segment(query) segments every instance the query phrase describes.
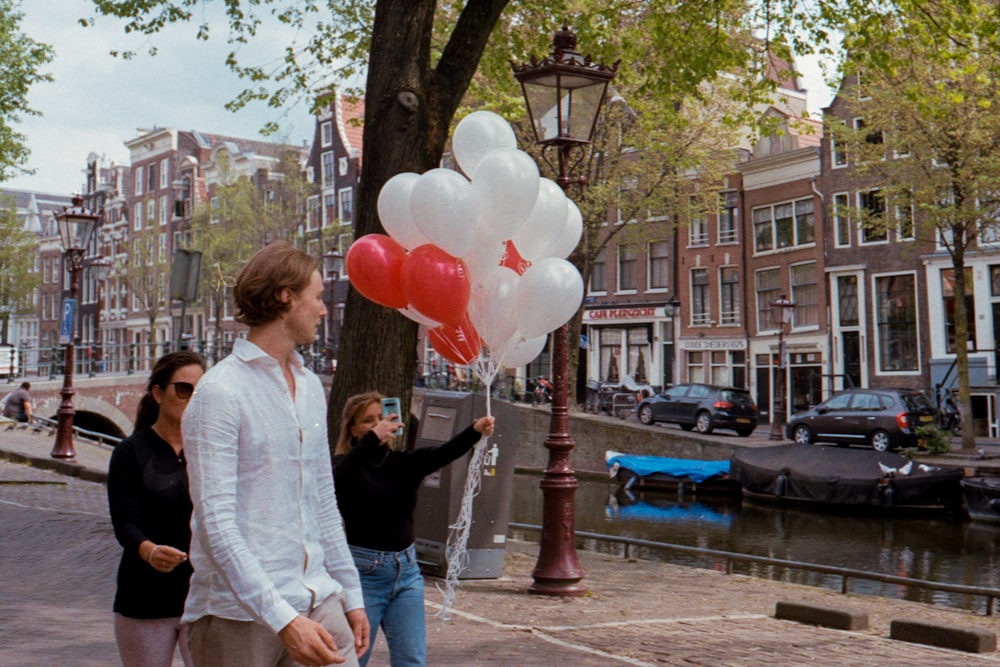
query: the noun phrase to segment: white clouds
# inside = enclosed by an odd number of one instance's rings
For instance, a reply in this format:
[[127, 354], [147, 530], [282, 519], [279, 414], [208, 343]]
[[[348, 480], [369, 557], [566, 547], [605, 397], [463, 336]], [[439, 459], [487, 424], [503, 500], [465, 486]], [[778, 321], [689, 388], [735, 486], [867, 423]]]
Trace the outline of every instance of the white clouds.
[[[281, 138], [295, 144], [312, 138], [313, 122], [305, 102], [283, 112], [257, 104], [234, 114], [223, 108], [245, 85], [223, 63], [231, 47], [225, 43], [225, 20], [210, 20], [214, 33], [209, 43], [195, 40], [193, 25], [180, 25], [150, 39], [159, 52], [154, 58], [143, 54], [128, 62], [111, 56], [110, 50], [137, 49], [144, 52], [145, 36], [124, 34], [122, 21], [101, 16], [93, 27], [80, 27], [78, 19], [94, 15], [90, 0], [22, 0], [23, 31], [37, 41], [53, 45], [57, 56], [48, 69], [56, 80], [36, 86], [29, 94], [29, 104], [44, 115], [25, 119], [18, 129], [27, 136], [31, 152], [30, 165], [38, 173], [1, 183], [2, 187], [68, 194], [81, 188], [87, 154], [94, 152], [125, 163], [129, 156], [122, 142], [134, 137], [137, 127], [174, 127], [259, 139], [258, 129], [271, 120], [282, 124]], [[290, 37], [271, 31], [242, 52], [254, 55], [254, 65], [279, 52]]]

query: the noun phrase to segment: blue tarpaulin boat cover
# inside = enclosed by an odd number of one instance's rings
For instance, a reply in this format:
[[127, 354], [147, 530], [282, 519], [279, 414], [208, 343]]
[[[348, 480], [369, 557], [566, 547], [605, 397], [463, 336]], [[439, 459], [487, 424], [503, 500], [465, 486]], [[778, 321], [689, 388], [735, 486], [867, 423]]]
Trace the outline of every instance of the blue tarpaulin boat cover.
[[699, 460], [678, 459], [647, 455], [628, 455], [608, 451], [606, 459], [609, 470], [616, 463], [622, 468], [626, 468], [638, 476], [643, 477], [656, 473], [660, 473], [680, 478], [687, 478], [697, 483], [722, 475], [730, 473], [730, 460], [713, 461]]

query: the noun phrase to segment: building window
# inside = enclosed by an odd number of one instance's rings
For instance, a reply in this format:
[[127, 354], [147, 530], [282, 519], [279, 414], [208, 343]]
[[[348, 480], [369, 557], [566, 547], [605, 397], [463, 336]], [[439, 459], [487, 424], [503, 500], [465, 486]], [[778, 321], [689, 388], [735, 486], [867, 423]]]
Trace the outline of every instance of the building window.
[[991, 291], [991, 296], [996, 297], [1000, 297], [1000, 265], [990, 265]]
[[138, 196], [143, 194], [144, 178], [144, 166], [139, 166], [135, 168], [134, 177], [134, 194]]
[[167, 188], [170, 184], [169, 179], [170, 174], [169, 169], [169, 158], [163, 158], [160, 163], [160, 188], [163, 189]]
[[876, 278], [876, 308], [879, 363], [879, 370], [885, 372], [906, 372], [919, 370], [918, 334], [917, 329], [915, 278], [913, 274], [901, 274]]
[[718, 243], [732, 243], [738, 241], [738, 192], [728, 192], [720, 195], [720, 207], [718, 215]]
[[[955, 294], [955, 274], [953, 269], [941, 270], [942, 292], [945, 317], [946, 340], [948, 353], [955, 353], [957, 349], [956, 343]], [[965, 301], [968, 342], [971, 348], [976, 349], [975, 305], [973, 283], [973, 275], [971, 267], [965, 269], [965, 288], [966, 294]]]
[[689, 245], [692, 246], [706, 245], [709, 241], [708, 234], [708, 226], [707, 219], [703, 211], [692, 198], [689, 208], [689, 216], [690, 220], [689, 231]]
[[319, 198], [315, 196], [310, 196], [307, 201], [307, 230], [314, 230], [318, 228], [320, 223], [320, 202]]
[[322, 186], [327, 187], [333, 185], [335, 176], [334, 169], [334, 156], [333, 152], [324, 152], [321, 157], [322, 179]]
[[134, 230], [141, 230], [143, 225], [143, 202], [137, 202], [134, 207], [134, 223], [133, 221]]
[[880, 190], [875, 189], [858, 193], [858, 207], [861, 212], [861, 244], [886, 242], [888, 238], [887, 228], [884, 217], [885, 209], [885, 201]]
[[775, 268], [756, 271], [757, 316], [758, 320], [758, 332], [774, 328], [774, 324], [770, 316], [771, 304], [780, 298], [781, 291], [780, 282], [780, 269]]
[[591, 266], [590, 287], [590, 292], [605, 293], [607, 289], [606, 264], [606, 247], [602, 247], [598, 252], [593, 261]]
[[819, 322], [818, 286], [817, 281], [817, 266], [816, 262], [812, 262], [792, 266], [790, 272], [792, 301], [795, 305], [793, 312], [793, 327], [818, 326]]
[[895, 208], [897, 238], [901, 240], [913, 240], [915, 237], [915, 231], [912, 199], [907, 195]]
[[323, 226], [327, 227], [333, 224], [337, 219], [336, 211], [337, 200], [336, 196], [332, 194], [324, 195], [324, 204], [323, 211], [324, 215]]
[[691, 307], [692, 325], [706, 325], [711, 323], [711, 307], [709, 278], [708, 269], [692, 269], [691, 274]]
[[344, 188], [339, 191], [339, 219], [342, 225], [348, 225], [353, 223], [353, 188]]
[[321, 135], [322, 147], [328, 147], [332, 145], [333, 141], [333, 125], [332, 121], [326, 121], [321, 124]]
[[740, 295], [739, 270], [735, 267], [722, 267], [720, 271], [720, 325], [738, 325], [740, 321]]
[[648, 244], [648, 289], [653, 290], [663, 290], [669, 288], [669, 243], [666, 241], [655, 241]]
[[169, 209], [166, 195], [161, 195], [159, 203], [159, 224], [162, 226], [166, 225], [168, 221], [168, 215]]
[[812, 199], [799, 200], [794, 203], [795, 227], [795, 242], [799, 245], [813, 243], [815, 239], [814, 204]]
[[637, 288], [637, 255], [635, 245], [631, 244], [622, 244], [618, 246], [618, 291], [635, 291]]
[[156, 199], [151, 199], [147, 201], [147, 220], [148, 226], [153, 226], [156, 222], [157, 218], [156, 203]]
[[841, 327], [853, 327], [859, 325], [859, 314], [858, 285], [857, 276], [840, 276], [837, 280], [839, 322]]
[[848, 151], [844, 135], [847, 126], [842, 122], [834, 125], [831, 129], [831, 162], [833, 168], [845, 167], [848, 162]]
[[754, 228], [755, 244], [755, 251], [760, 252], [770, 250], [774, 247], [772, 228], [771, 211], [770, 207], [755, 209], [752, 214]]
[[834, 195], [834, 209], [833, 213], [835, 228], [835, 245], [838, 247], [849, 247], [851, 243], [850, 228], [849, 203], [849, 195], [846, 193], [839, 193]]
[[148, 175], [148, 184], [147, 191], [151, 193], [155, 191], [157, 183], [156, 172], [155, 164], [149, 164], [147, 169]]
[[781, 248], [789, 247], [794, 244], [793, 207], [791, 203], [778, 205], [774, 207], [774, 216], [776, 236], [777, 243], [776, 247]]

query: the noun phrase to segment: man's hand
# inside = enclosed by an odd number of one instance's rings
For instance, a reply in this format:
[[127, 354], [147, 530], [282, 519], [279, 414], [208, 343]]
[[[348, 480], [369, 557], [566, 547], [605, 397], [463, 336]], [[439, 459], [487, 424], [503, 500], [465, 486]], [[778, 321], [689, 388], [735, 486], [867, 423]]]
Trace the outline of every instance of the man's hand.
[[[308, 667], [324, 667], [331, 664], [342, 664], [347, 660], [337, 652], [337, 647], [333, 637], [321, 624], [300, 615], [295, 618], [278, 633], [290, 657], [297, 662]], [[365, 623], [367, 629], [367, 617]]]
[[355, 649], [358, 657], [360, 657], [369, 649], [370, 633], [370, 627], [366, 612], [363, 608], [359, 608], [346, 612], [346, 618], [353, 631], [355, 639]]

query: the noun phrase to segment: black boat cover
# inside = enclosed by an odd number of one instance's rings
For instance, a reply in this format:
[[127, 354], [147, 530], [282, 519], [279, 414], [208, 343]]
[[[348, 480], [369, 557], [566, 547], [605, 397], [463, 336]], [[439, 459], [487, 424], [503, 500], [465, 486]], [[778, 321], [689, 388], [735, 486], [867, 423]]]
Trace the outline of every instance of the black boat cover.
[[758, 448], [741, 448], [732, 454], [730, 477], [740, 483], [745, 492], [780, 500], [804, 501], [838, 506], [909, 507], [948, 507], [960, 505], [963, 470], [926, 465], [893, 453], [864, 449], [829, 446], [791, 444]]

